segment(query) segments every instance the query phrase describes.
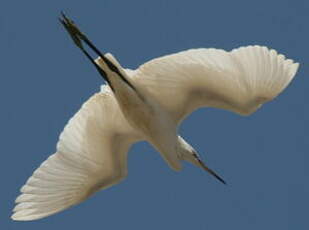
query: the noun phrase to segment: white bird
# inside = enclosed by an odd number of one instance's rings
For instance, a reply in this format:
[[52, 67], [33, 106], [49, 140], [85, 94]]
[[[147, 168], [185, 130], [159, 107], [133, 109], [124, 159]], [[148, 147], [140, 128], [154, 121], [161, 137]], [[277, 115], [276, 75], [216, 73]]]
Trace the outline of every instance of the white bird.
[[[75, 43], [95, 66], [108, 83], [102, 89], [88, 100], [67, 124], [60, 136], [56, 152], [40, 165], [20, 190], [22, 194], [15, 200], [17, 204], [13, 211], [12, 219], [25, 221], [39, 219], [54, 214], [83, 201], [94, 193], [117, 183], [127, 176], [127, 153], [131, 145], [136, 142], [145, 140], [158, 150], [169, 166], [176, 171], [181, 170], [181, 161], [185, 160], [208, 171], [223, 183], [225, 182], [202, 162], [194, 148], [177, 134], [178, 127], [184, 118], [198, 108], [203, 107], [214, 107], [229, 110], [242, 115], [248, 115], [254, 112], [263, 104], [273, 99], [286, 88], [295, 75], [299, 65], [274, 50], [259, 46], [242, 47], [228, 52], [221, 49], [193, 49], [155, 59], [143, 64], [136, 70], [124, 69], [111, 54], [103, 55], [79, 30], [70, 19], [63, 15], [61, 22], [67, 30]], [[82, 42], [84, 42], [100, 56], [95, 62], [84, 48]]]

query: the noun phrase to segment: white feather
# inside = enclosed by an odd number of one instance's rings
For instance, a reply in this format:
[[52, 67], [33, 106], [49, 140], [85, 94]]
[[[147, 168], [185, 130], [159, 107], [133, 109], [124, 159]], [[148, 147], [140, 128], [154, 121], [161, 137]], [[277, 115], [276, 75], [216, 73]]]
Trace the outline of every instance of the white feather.
[[108, 88], [104, 87], [101, 93], [96, 94], [87, 101], [77, 113], [68, 123], [61, 134], [57, 147], [57, 152], [49, 157], [33, 174], [26, 183], [20, 190], [22, 194], [15, 200], [17, 204], [13, 211], [12, 219], [17, 220], [32, 220], [42, 218], [53, 214], [79, 203], [97, 191], [112, 185], [116, 183], [125, 177], [127, 173], [126, 158], [127, 151], [131, 144], [137, 140], [135, 132], [129, 125], [123, 116], [114, 97]]
[[295, 75], [299, 64], [292, 61], [279, 54], [274, 50], [259, 46], [249, 46], [235, 49], [230, 52], [219, 49], [193, 49], [170, 55], [154, 59], [144, 64], [137, 69], [133, 77], [134, 84], [138, 85], [147, 93], [158, 101], [173, 117], [177, 122], [181, 122], [183, 118], [199, 107], [207, 106], [227, 109], [240, 114], [247, 115], [257, 110], [262, 104], [275, 98], [279, 93], [283, 91]]
[[[107, 74], [115, 89], [113, 93], [108, 86], [103, 86], [100, 93], [96, 94], [88, 100], [66, 126], [60, 136], [56, 153], [52, 155], [37, 169], [20, 190], [22, 194], [16, 199], [16, 205], [12, 219], [17, 220], [32, 220], [42, 218], [53, 214], [79, 203], [97, 191], [117, 183], [127, 175], [127, 152], [131, 144], [142, 139], [149, 141], [162, 155], [172, 169], [181, 170], [180, 160], [186, 160], [205, 169], [215, 175], [206, 165], [201, 163], [197, 153], [187, 142], [177, 135], [177, 125], [189, 114], [196, 109], [203, 106], [210, 106], [229, 110], [242, 114], [250, 114], [260, 107], [264, 103], [273, 99], [285, 89], [296, 73], [299, 64], [265, 47], [255, 46], [237, 48], [230, 52], [218, 49], [193, 49], [155, 59], [141, 66], [136, 70], [123, 69], [114, 57], [110, 54], [105, 55], [119, 70], [122, 74], [121, 78], [100, 59], [95, 60]], [[135, 86], [134, 91], [123, 79]]]

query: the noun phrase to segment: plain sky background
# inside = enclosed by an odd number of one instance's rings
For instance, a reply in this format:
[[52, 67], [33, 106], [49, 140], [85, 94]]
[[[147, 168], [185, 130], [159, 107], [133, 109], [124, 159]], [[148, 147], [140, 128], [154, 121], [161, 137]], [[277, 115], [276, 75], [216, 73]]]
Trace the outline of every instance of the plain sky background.
[[[0, 190], [0, 230], [109, 229], [175, 229], [210, 230], [221, 229], [254, 230], [281, 229], [303, 230], [309, 229], [308, 216], [309, 195], [308, 170], [308, 111], [309, 69], [309, 2], [305, 0], [207, 1], [160, 1], [117, 1], [113, 0], [79, 1], [73, 0], [33, 1], [2, 0], [0, 10], [0, 101], [1, 105], [0, 122], [1, 145]], [[135, 144], [129, 154], [129, 177], [120, 184], [101, 192], [85, 202], [61, 213], [41, 220], [29, 222], [13, 222], [10, 217], [18, 191], [39, 164], [54, 152], [58, 136], [68, 120], [88, 97], [98, 90], [102, 81], [93, 67], [73, 44], [56, 19], [62, 9], [74, 19], [81, 28], [102, 51], [113, 53], [125, 67], [135, 68], [142, 63], [155, 57], [191, 48], [214, 47], [230, 50], [236, 47], [253, 44], [265, 45], [275, 49], [300, 63], [300, 69], [294, 80], [280, 96], [249, 117], [241, 117], [230, 112], [214, 109], [201, 109], [192, 114], [182, 125], [181, 133], [200, 153], [209, 166], [217, 171], [230, 185], [224, 186], [202, 170], [187, 164], [181, 173], [176, 173], [169, 169], [156, 151], [146, 143]]]

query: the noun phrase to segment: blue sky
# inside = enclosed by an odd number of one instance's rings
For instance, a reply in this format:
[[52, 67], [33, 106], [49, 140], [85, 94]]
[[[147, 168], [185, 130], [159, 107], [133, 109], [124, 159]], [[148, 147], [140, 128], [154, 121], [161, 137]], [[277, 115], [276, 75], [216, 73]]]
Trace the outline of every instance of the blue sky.
[[[71, 229], [196, 229], [248, 229], [252, 230], [271, 229], [308, 229], [308, 154], [308, 128], [308, 104], [305, 100], [309, 87], [308, 71], [309, 1], [294, 0], [268, 1], [219, 1], [117, 1], [113, 0], [79, 1], [67, 0], [41, 1], [35, 0], [31, 1], [3, 0], [0, 10], [1, 53], [0, 84], [1, 120], [1, 159], [0, 176], [2, 185], [0, 191], [1, 199], [0, 228], [4, 230]], [[35, 222], [15, 222], [9, 219], [19, 189], [39, 164], [54, 152], [59, 133], [68, 120], [88, 97], [98, 90], [102, 81], [93, 67], [73, 44], [56, 19], [62, 9], [74, 19], [102, 51], [113, 53], [125, 67], [135, 68], [142, 63], [155, 57], [191, 48], [206, 47], [223, 48], [229, 50], [240, 46], [254, 44], [268, 46], [301, 63], [297, 77], [278, 98], [267, 104], [250, 117], [242, 117], [229, 112], [215, 109], [201, 109], [192, 114], [182, 125], [181, 134], [198, 150], [209, 166], [216, 170], [230, 185], [224, 186], [203, 171], [188, 164], [180, 174], [169, 169], [157, 152], [146, 143], [135, 144], [129, 154], [129, 177], [120, 184], [97, 194], [86, 202], [56, 215]]]

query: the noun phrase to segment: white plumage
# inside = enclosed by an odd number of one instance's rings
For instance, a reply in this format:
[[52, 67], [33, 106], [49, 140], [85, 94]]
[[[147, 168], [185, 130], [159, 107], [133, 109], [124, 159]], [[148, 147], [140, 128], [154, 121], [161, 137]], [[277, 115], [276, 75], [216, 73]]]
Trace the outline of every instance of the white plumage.
[[[180, 160], [186, 160], [206, 170], [223, 182], [219, 177], [202, 162], [193, 147], [177, 135], [177, 128], [181, 121], [194, 110], [200, 107], [213, 107], [225, 109], [244, 115], [248, 115], [255, 111], [264, 103], [273, 99], [285, 89], [296, 73], [299, 64], [265, 47], [257, 46], [249, 46], [236, 49], [229, 52], [218, 49], [194, 49], [158, 58], [144, 64], [136, 70], [123, 69], [110, 53], [104, 56], [119, 72], [114, 69], [101, 57], [96, 62], [104, 71], [111, 87], [103, 85], [101, 92], [97, 93], [88, 100], [67, 124], [60, 136], [56, 153], [50, 156], [33, 174], [21, 189], [21, 194], [16, 200], [16, 205], [12, 219], [17, 220], [32, 220], [41, 218], [51, 215], [81, 202], [97, 191], [117, 183], [127, 175], [127, 152], [131, 145], [138, 141], [145, 140], [149, 142], [160, 152], [172, 169], [181, 170]], [[87, 41], [73, 23], [66, 18], [62, 21], [75, 39]], [[72, 28], [77, 30], [72, 32]]]
[[106, 188], [116, 183], [126, 176], [127, 172], [127, 151], [131, 144], [137, 140], [134, 135], [134, 131], [126, 121], [121, 112], [117, 103], [110, 90], [105, 85], [100, 93], [93, 95], [82, 107], [67, 124], [60, 136], [57, 146], [57, 152], [49, 157], [32, 175], [21, 189], [21, 194], [16, 200], [17, 205], [14, 209], [15, 214], [11, 217], [16, 220], [27, 220], [38, 219], [53, 214], [80, 202], [102, 187]]
[[136, 84], [140, 84], [150, 92], [165, 108], [171, 112], [177, 121], [181, 121], [186, 115], [190, 114], [193, 110], [203, 106], [227, 109], [237, 113], [246, 115], [252, 113], [262, 104], [276, 97], [288, 84], [294, 76], [298, 68], [298, 64], [278, 53], [274, 49], [270, 50], [266, 47], [256, 46], [249, 46], [235, 49], [230, 52], [219, 49], [193, 49], [155, 59], [142, 65], [136, 72], [137, 77], [142, 79], [136, 80]]

